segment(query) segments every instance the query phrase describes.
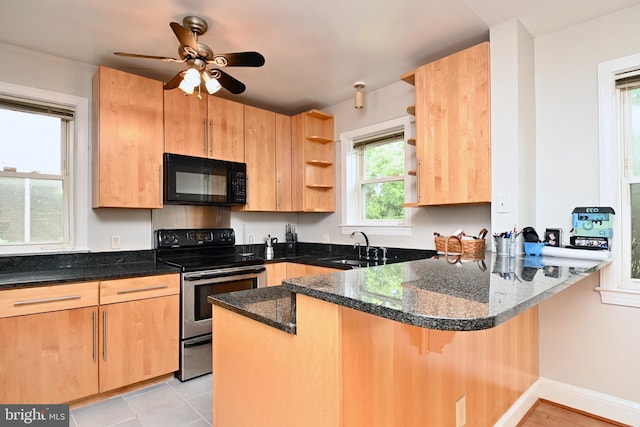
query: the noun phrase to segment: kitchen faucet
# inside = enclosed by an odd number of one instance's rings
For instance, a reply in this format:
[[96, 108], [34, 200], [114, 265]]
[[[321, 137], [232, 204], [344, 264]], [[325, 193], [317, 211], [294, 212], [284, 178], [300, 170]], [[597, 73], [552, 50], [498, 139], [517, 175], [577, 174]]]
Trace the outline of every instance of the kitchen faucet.
[[[365, 257], [367, 257], [368, 259], [369, 253], [369, 240], [366, 234], [360, 230], [356, 230], [350, 234], [350, 238], [354, 238], [356, 234], [357, 233], [361, 234], [364, 237], [366, 246], [365, 249]], [[359, 245], [354, 244], [354, 250], [358, 245], [358, 257], [361, 258], [360, 251], [360, 245], [358, 244]]]

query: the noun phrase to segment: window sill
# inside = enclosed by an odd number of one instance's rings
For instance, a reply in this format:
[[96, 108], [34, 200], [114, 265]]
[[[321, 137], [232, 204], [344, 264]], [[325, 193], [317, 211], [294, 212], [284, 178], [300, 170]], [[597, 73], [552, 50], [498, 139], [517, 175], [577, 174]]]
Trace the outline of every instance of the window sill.
[[609, 288], [597, 287], [594, 289], [600, 293], [602, 303], [634, 307], [640, 307], [640, 290], [625, 289], [619, 288]]
[[351, 224], [347, 225], [340, 225], [341, 230], [343, 235], [349, 235], [353, 232], [359, 230], [371, 235], [381, 235], [404, 236], [412, 236], [412, 225], [391, 225]]

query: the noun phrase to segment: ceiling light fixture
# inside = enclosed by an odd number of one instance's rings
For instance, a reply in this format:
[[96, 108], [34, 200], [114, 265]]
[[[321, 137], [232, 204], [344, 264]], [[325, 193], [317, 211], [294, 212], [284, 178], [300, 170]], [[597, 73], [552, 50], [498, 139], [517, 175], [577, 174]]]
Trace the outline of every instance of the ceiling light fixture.
[[357, 109], [361, 109], [364, 107], [363, 100], [364, 95], [362, 91], [362, 89], [367, 85], [363, 82], [359, 81], [359, 82], [354, 83], [354, 88], [356, 89], [354, 107]]

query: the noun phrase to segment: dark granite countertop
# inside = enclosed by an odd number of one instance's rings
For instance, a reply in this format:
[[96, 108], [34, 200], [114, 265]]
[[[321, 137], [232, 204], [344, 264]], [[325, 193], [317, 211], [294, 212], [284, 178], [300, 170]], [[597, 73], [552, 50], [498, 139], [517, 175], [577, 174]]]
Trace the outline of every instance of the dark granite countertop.
[[[295, 320], [295, 294], [302, 294], [350, 308], [408, 324], [432, 329], [462, 331], [479, 330], [494, 327], [514, 317], [607, 265], [611, 261], [596, 261], [550, 257], [528, 257], [504, 258], [487, 252], [485, 261], [460, 261], [452, 264], [450, 260], [434, 258], [304, 277], [285, 280], [279, 292], [288, 297], [284, 299], [294, 302], [289, 308], [291, 318]], [[218, 295], [209, 298], [210, 302], [259, 320], [265, 316], [273, 320], [276, 316], [264, 312], [270, 308], [264, 303], [259, 310], [251, 302], [255, 290], [234, 293]], [[293, 294], [289, 299], [287, 291]]]
[[39, 286], [77, 282], [103, 280], [173, 273], [180, 271], [175, 268], [155, 262], [154, 253], [150, 250], [136, 251], [61, 254], [10, 256], [0, 257], [0, 290], [21, 287]]

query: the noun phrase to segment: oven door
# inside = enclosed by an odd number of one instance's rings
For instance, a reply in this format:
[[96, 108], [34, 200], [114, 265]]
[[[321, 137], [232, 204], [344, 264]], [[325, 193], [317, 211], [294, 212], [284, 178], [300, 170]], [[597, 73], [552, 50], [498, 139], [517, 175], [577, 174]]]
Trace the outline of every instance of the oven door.
[[254, 265], [196, 272], [182, 273], [182, 317], [181, 338], [185, 339], [211, 333], [212, 329], [211, 323], [212, 308], [207, 299], [208, 296], [236, 291], [252, 289], [266, 285], [266, 268], [262, 265]]

